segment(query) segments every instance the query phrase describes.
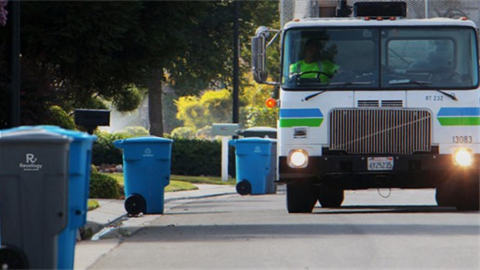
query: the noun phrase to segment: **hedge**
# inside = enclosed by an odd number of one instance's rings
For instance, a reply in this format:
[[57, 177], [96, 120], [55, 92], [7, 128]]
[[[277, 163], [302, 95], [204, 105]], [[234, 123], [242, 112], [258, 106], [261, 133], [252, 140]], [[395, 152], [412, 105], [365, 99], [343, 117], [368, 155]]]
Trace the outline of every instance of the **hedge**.
[[[187, 139], [173, 138], [171, 161], [171, 173], [178, 175], [203, 176], [221, 176], [221, 142], [195, 139]], [[113, 146], [113, 141], [130, 137], [130, 135], [124, 134], [112, 134], [105, 132], [97, 132], [98, 139], [93, 146], [93, 158], [92, 163], [96, 165], [107, 164], [122, 164], [122, 151]], [[230, 146], [229, 155], [229, 175], [235, 176], [235, 149]]]
[[102, 174], [98, 173], [91, 173], [89, 196], [91, 198], [120, 199], [120, 191], [121, 187], [118, 183], [114, 178], [107, 175]]
[[[213, 141], [193, 139], [174, 139], [172, 147], [172, 166], [171, 168], [172, 174], [178, 175], [207, 176], [221, 176], [221, 142], [217, 141]], [[234, 148], [231, 148], [229, 152], [229, 174], [233, 176], [235, 175], [235, 169], [234, 165], [235, 161]]]

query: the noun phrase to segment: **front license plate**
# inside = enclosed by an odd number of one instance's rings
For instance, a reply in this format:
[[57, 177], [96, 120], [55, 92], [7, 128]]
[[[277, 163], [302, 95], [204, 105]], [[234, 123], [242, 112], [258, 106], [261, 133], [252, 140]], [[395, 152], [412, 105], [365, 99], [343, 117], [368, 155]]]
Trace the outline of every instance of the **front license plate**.
[[394, 161], [393, 157], [369, 157], [367, 161], [368, 170], [371, 171], [380, 171], [393, 170], [394, 162]]

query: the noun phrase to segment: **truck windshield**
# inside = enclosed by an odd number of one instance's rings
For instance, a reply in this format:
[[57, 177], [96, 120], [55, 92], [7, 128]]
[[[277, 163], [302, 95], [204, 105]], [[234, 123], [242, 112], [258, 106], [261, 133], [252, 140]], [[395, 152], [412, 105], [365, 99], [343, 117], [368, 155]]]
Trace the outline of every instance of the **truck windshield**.
[[308, 28], [287, 30], [285, 34], [282, 76], [282, 84], [285, 89], [300, 89], [305, 90], [326, 89], [408, 89], [424, 89], [427, 84], [430, 89], [472, 89], [478, 87], [479, 80], [478, 61], [475, 31], [469, 28], [449, 27], [383, 27], [353, 28]]

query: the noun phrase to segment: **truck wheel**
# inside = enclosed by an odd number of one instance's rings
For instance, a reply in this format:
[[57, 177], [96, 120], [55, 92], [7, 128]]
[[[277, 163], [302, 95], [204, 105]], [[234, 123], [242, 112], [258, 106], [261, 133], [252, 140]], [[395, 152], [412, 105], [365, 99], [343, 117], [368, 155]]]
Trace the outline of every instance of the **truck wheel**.
[[287, 209], [289, 213], [311, 213], [316, 203], [316, 195], [315, 189], [311, 181], [300, 181], [293, 183], [288, 183], [286, 192], [287, 202]]
[[340, 207], [343, 202], [344, 198], [344, 190], [342, 189], [333, 187], [329, 185], [324, 184], [319, 187], [318, 198], [318, 200], [322, 207], [327, 208], [335, 208]]
[[456, 194], [456, 201], [455, 205], [457, 208], [457, 210], [464, 211], [479, 211], [480, 206], [479, 203], [479, 180], [475, 179], [471, 180], [461, 184], [459, 190]]
[[437, 187], [436, 190], [435, 198], [438, 206], [441, 207], [449, 207], [454, 206], [456, 205], [457, 195], [456, 188], [452, 183], [448, 182]]

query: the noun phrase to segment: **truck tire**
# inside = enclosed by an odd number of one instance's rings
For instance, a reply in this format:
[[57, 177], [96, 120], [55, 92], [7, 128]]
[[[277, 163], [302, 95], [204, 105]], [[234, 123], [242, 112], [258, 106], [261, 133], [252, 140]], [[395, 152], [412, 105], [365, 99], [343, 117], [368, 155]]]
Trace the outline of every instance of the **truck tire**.
[[459, 192], [456, 193], [456, 201], [455, 205], [459, 211], [479, 211], [480, 206], [479, 203], [479, 179], [468, 179], [469, 181], [462, 182], [459, 188]]
[[316, 195], [315, 188], [312, 182], [304, 180], [306, 181], [300, 181], [293, 183], [287, 183], [287, 190], [286, 194], [287, 200], [287, 209], [289, 213], [311, 213], [316, 203]]
[[438, 206], [441, 207], [452, 207], [456, 205], [457, 195], [456, 188], [452, 183], [448, 182], [446, 182], [436, 187], [436, 191], [435, 198]]
[[336, 208], [340, 207], [343, 202], [344, 198], [344, 190], [339, 188], [333, 187], [329, 185], [325, 184], [324, 184], [319, 187], [318, 198], [318, 200], [322, 207], [325, 208]]

